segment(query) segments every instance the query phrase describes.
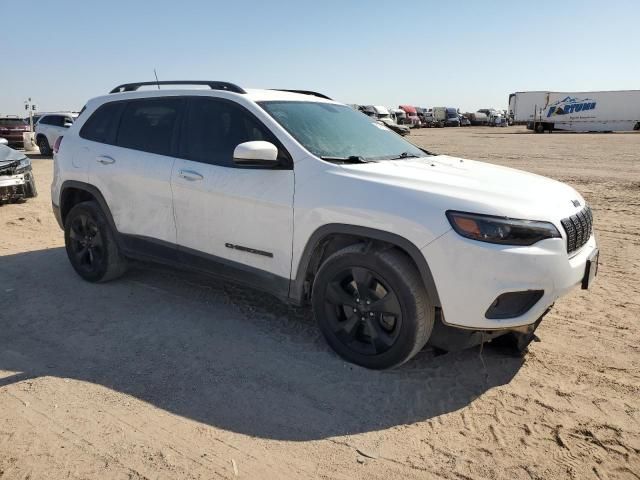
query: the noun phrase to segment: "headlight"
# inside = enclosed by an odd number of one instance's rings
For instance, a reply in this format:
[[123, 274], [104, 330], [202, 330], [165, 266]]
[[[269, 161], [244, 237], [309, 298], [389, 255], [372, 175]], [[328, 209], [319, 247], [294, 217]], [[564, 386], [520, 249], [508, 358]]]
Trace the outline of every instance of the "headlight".
[[28, 158], [21, 159], [17, 167], [16, 166], [18, 172], [19, 171], [25, 170], [31, 166], [31, 160], [27, 157]]
[[446, 214], [449, 221], [455, 231], [462, 236], [475, 240], [491, 243], [510, 245], [532, 245], [541, 240], [549, 238], [561, 238], [560, 233], [552, 223], [539, 221], [525, 220], [454, 211], [447, 211]]

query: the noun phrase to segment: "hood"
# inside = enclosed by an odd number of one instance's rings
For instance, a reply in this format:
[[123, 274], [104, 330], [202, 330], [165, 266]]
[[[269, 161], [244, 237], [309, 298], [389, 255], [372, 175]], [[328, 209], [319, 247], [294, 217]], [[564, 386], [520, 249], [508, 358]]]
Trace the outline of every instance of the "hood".
[[[373, 181], [429, 194], [425, 199], [425, 208], [436, 208], [443, 211], [456, 210], [534, 220], [551, 221], [557, 223], [561, 219], [574, 214], [584, 206], [585, 201], [573, 188], [560, 182], [538, 175], [514, 169], [482, 162], [441, 155], [422, 158], [385, 161], [365, 164], [343, 165], [342, 168], [364, 180]], [[578, 200], [581, 206], [577, 207], [571, 201]], [[413, 208], [424, 208], [418, 205]]]
[[5, 145], [0, 144], [0, 165], [6, 163], [10, 163], [24, 159], [26, 156], [25, 154], [17, 151]]

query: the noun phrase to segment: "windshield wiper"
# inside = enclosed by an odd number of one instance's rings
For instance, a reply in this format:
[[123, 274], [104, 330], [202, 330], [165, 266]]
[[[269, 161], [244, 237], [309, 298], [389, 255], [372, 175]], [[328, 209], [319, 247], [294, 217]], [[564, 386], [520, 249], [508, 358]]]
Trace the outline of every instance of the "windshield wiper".
[[344, 163], [352, 164], [365, 163], [371, 163], [373, 160], [368, 160], [363, 157], [359, 156], [351, 155], [353, 156], [343, 157], [321, 156], [320, 158], [326, 161]]
[[409, 158], [422, 158], [421, 156], [413, 154], [411, 154], [407, 152], [403, 152], [397, 156], [391, 158], [388, 160], [395, 160]]

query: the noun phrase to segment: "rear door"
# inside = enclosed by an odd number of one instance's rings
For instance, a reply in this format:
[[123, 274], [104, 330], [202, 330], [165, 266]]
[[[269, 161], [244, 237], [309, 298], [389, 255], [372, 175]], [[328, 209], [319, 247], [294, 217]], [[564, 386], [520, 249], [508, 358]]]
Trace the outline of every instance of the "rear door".
[[[250, 282], [257, 279], [272, 283], [269, 290], [287, 289], [290, 274], [293, 225], [294, 174], [289, 155], [270, 131], [251, 113], [236, 102], [207, 96], [190, 98], [179, 155], [174, 167], [172, 177], [178, 244], [185, 262], [197, 257], [246, 270]], [[263, 139], [273, 143], [279, 148], [280, 168], [238, 167], [233, 160], [233, 151], [239, 143]]]
[[185, 100], [177, 97], [154, 97], [110, 103], [100, 108], [108, 110], [102, 119], [98, 114], [100, 109], [87, 121], [81, 132], [81, 138], [85, 129], [95, 128], [98, 135], [97, 141], [85, 141], [83, 156], [89, 157], [89, 181], [100, 190], [109, 207], [118, 231], [122, 234], [130, 249], [144, 249], [150, 254], [149, 242], [165, 248], [164, 253], [175, 248], [176, 234], [170, 181], [177, 141], [177, 131]]

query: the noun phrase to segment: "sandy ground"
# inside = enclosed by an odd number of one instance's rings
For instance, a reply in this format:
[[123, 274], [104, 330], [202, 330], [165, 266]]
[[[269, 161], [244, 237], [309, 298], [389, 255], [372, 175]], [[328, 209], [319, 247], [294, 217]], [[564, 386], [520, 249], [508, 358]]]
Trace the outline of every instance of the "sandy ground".
[[138, 266], [119, 281], [99, 286], [83, 282], [74, 274], [64, 254], [62, 235], [50, 211], [51, 159], [33, 160], [40, 196], [26, 203], [0, 207], [0, 479], [114, 478], [118, 479], [209, 478], [467, 479], [640, 478], [640, 277], [640, 134], [572, 134], [532, 135], [516, 127], [500, 129], [484, 128], [432, 129], [413, 132], [410, 140], [437, 151], [525, 169], [564, 181], [579, 189], [593, 206], [601, 252], [601, 269], [594, 288], [588, 292], [577, 290], [559, 302], [537, 331], [542, 342], [532, 344], [525, 359], [510, 357], [491, 347], [435, 357], [426, 350], [400, 369], [384, 372], [368, 371], [341, 361], [323, 342], [308, 312], [291, 309], [264, 295], [207, 278], [156, 267]]

